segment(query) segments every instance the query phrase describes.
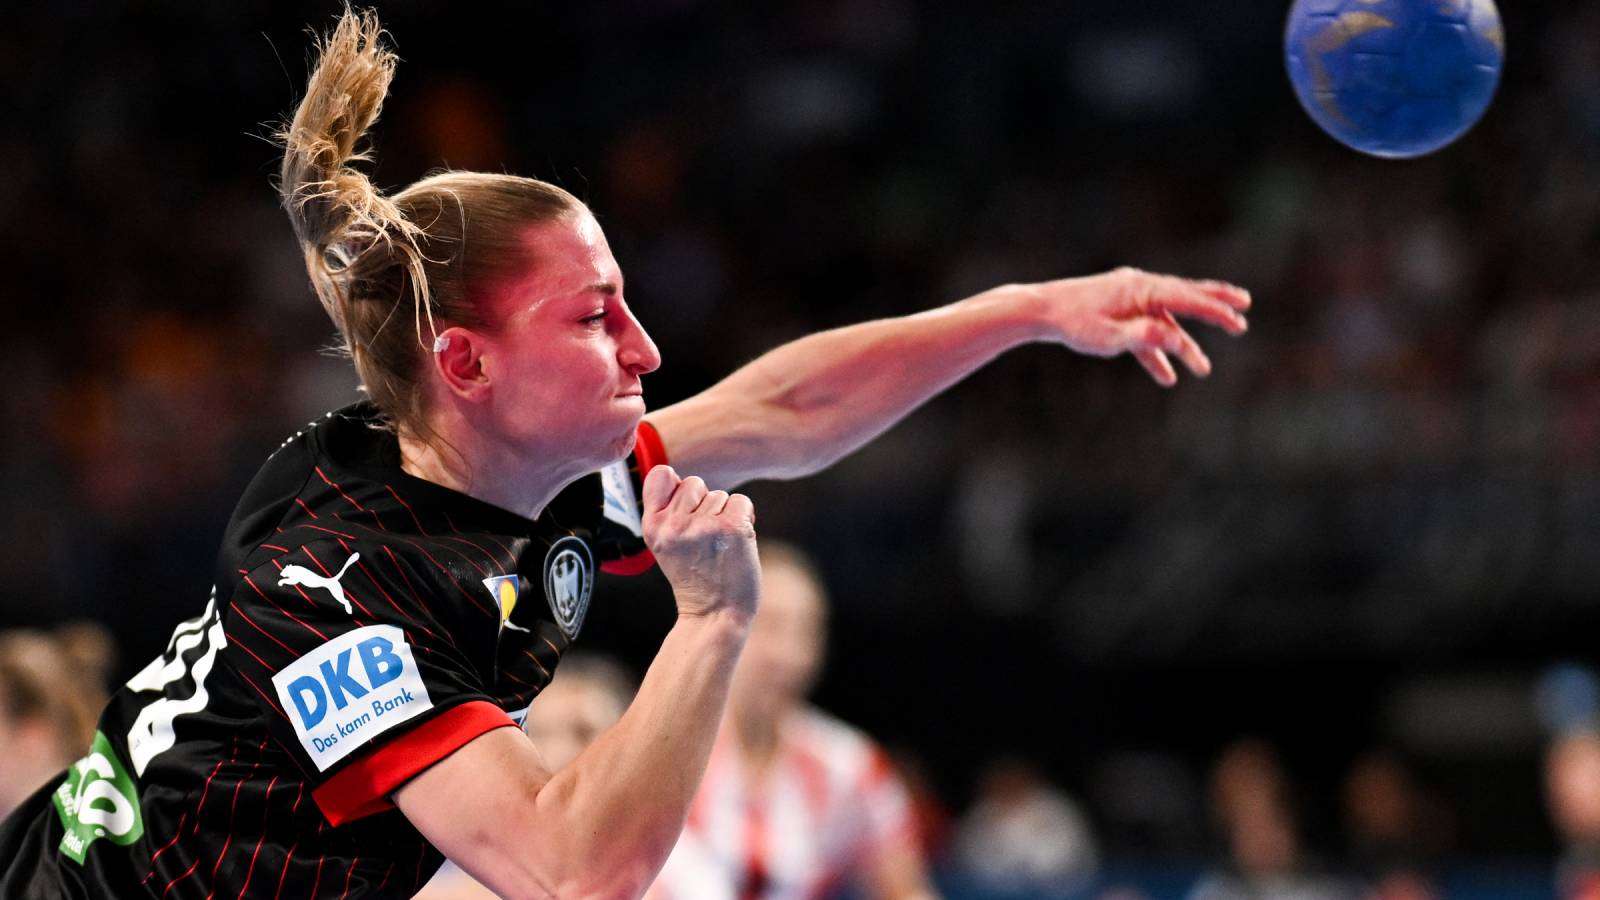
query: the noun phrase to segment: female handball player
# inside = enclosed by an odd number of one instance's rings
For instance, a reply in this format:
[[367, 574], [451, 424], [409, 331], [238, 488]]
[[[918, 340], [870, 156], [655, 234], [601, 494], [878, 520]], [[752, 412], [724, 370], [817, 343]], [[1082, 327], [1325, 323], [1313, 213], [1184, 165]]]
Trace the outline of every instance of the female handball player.
[[[116, 691], [81, 759], [23, 803], [0, 828], [0, 897], [322, 898], [411, 895], [447, 856], [503, 897], [618, 897], [642, 895], [674, 846], [704, 767], [759, 596], [752, 502], [724, 490], [754, 479], [802, 477], [846, 455], [1005, 350], [1029, 342], [1054, 342], [1093, 356], [1130, 353], [1164, 386], [1177, 380], [1169, 354], [1200, 376], [1211, 364], [1175, 316], [1243, 333], [1249, 295], [1231, 285], [1121, 270], [1093, 277], [1003, 286], [928, 312], [815, 334], [770, 351], [699, 395], [647, 415], [640, 379], [661, 364], [657, 349], [625, 303], [623, 276], [592, 213], [568, 192], [542, 181], [502, 174], [443, 172], [385, 196], [356, 167], [358, 143], [378, 114], [396, 64], [374, 15], [346, 12], [324, 42], [303, 100], [284, 130], [280, 192], [316, 291], [351, 357], [367, 397], [298, 431], [269, 458], [244, 493], [222, 539], [211, 597], [198, 616], [177, 626], [164, 652]], [[582, 626], [596, 571], [641, 572], [654, 560], [673, 587], [678, 616], [625, 715], [572, 763], [550, 772], [517, 724]]]

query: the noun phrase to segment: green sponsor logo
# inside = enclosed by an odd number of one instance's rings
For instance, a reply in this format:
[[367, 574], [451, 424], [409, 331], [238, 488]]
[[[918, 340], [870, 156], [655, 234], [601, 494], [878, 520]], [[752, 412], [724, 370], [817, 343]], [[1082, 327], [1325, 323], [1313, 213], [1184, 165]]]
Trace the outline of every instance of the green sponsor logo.
[[97, 731], [88, 754], [70, 769], [66, 780], [54, 792], [53, 801], [66, 833], [58, 850], [82, 865], [89, 845], [103, 837], [120, 846], [130, 845], [143, 834], [143, 824], [138, 795], [134, 782], [103, 733]]

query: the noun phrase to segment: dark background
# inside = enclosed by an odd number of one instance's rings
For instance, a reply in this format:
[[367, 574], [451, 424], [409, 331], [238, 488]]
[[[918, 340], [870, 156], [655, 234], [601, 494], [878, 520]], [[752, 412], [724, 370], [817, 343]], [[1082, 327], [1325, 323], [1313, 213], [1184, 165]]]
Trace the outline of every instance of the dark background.
[[[1378, 162], [1335, 145], [1302, 114], [1282, 72], [1283, 2], [1015, 2], [595, 0], [579, 4], [379, 3], [403, 61], [376, 135], [376, 182], [397, 188], [437, 166], [525, 173], [563, 184], [593, 206], [628, 277], [629, 301], [666, 358], [645, 384], [653, 408], [692, 394], [764, 349], [819, 328], [924, 309], [1000, 283], [1089, 273], [1122, 264], [1237, 281], [1255, 292], [1249, 337], [1201, 335], [1218, 373], [1164, 393], [1127, 359], [1103, 363], [1037, 347], [1010, 353], [829, 473], [801, 482], [752, 486], [765, 534], [793, 539], [815, 552], [835, 597], [832, 654], [818, 700], [924, 764], [935, 793], [959, 811], [984, 763], [1004, 753], [1029, 757], [1086, 805], [1110, 858], [1202, 859], [1211, 849], [1201, 784], [1219, 748], [1245, 734], [1274, 742], [1296, 784], [1312, 846], [1339, 854], [1338, 784], [1353, 758], [1377, 746], [1400, 752], [1455, 823], [1449, 852], [1470, 859], [1549, 859], [1557, 850], [1543, 811], [1535, 679], [1554, 660], [1591, 661], [1600, 613], [1600, 270], [1600, 7], [1575, 2], [1506, 4], [1508, 63], [1496, 105], [1465, 140], [1423, 161]], [[115, 628], [130, 673], [203, 601], [220, 528], [252, 471], [297, 424], [356, 396], [349, 364], [318, 352], [332, 341], [271, 188], [277, 157], [266, 136], [304, 88], [309, 26], [331, 25], [333, 3], [77, 3], [9, 9], [0, 45], [0, 253], [7, 304], [0, 350], [0, 625], [39, 625], [87, 615]], [[662, 581], [602, 584], [584, 638], [642, 670], [671, 616]], [[1154, 754], [1188, 776], [1190, 832], [1149, 835], [1119, 813], [1117, 765]]]

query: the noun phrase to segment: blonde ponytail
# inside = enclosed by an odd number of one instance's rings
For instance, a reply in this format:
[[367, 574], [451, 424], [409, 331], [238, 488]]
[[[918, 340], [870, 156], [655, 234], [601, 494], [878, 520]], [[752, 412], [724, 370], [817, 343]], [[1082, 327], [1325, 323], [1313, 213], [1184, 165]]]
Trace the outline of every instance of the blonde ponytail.
[[[521, 227], [550, 221], [583, 205], [563, 189], [536, 180], [508, 175], [447, 172], [424, 179], [390, 198], [379, 191], [353, 163], [371, 160], [371, 152], [358, 147], [381, 110], [398, 58], [382, 44], [383, 31], [374, 11], [354, 12], [347, 6], [333, 31], [317, 47], [318, 58], [304, 97], [290, 122], [275, 135], [285, 148], [278, 189], [300, 245], [315, 292], [337, 328], [369, 396], [394, 425], [420, 425], [424, 409], [419, 362], [439, 331], [438, 319], [471, 327], [487, 324], [470, 295], [468, 287], [530, 265], [519, 243]], [[403, 303], [409, 303], [415, 336], [388, 327]], [[464, 253], [469, 243], [474, 250], [470, 266]]]
[[380, 242], [408, 268], [419, 320], [429, 314], [427, 285], [417, 238], [421, 229], [407, 219], [395, 203], [376, 189], [365, 174], [350, 164], [372, 159], [369, 151], [358, 150], [358, 144], [379, 115], [398, 58], [381, 44], [382, 29], [373, 10], [356, 13], [347, 7], [332, 33], [321, 44], [306, 94], [290, 123], [276, 135], [285, 147], [278, 190], [300, 243], [318, 297], [344, 336], [349, 351], [355, 352], [347, 326], [348, 291], [342, 283], [357, 273], [353, 267], [365, 250]]

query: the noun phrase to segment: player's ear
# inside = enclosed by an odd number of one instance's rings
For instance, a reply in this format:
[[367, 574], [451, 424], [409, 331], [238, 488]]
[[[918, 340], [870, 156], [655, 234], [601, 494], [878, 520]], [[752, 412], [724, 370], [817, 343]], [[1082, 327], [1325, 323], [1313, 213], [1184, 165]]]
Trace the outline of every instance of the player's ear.
[[485, 345], [481, 337], [468, 329], [460, 327], [450, 327], [440, 332], [435, 339], [430, 363], [450, 391], [465, 400], [476, 401], [487, 397], [491, 385], [483, 356]]

